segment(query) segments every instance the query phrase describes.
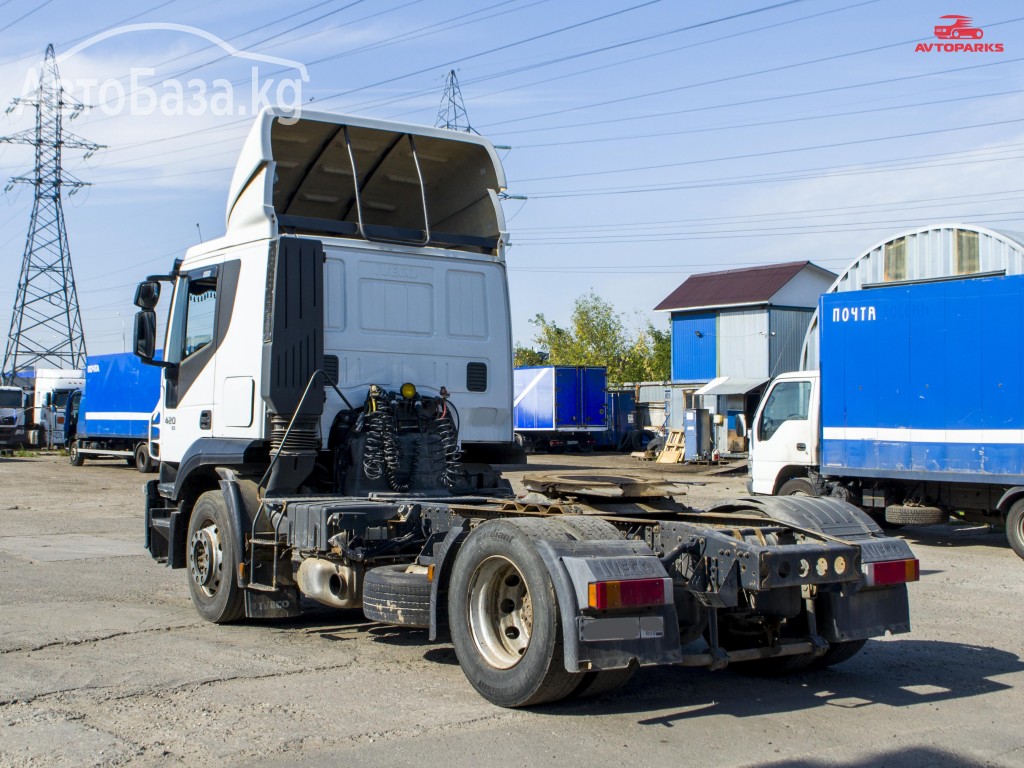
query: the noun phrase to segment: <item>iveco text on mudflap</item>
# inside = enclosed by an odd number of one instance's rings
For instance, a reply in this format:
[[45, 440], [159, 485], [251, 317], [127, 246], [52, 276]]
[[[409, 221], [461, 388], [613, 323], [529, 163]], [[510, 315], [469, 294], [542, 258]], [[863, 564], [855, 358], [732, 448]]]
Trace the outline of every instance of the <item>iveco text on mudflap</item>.
[[[729, 664], [783, 670], [828, 666], [853, 656], [870, 636], [909, 631], [906, 582], [917, 579], [917, 563], [905, 542], [890, 540], [859, 510], [835, 500], [747, 499], [696, 512], [675, 502], [672, 489], [629, 477], [543, 476], [529, 478], [530, 498], [512, 499], [509, 485], [487, 463], [516, 457], [512, 434], [512, 361], [503, 218], [498, 198], [505, 179], [490, 142], [470, 134], [307, 111], [298, 121], [273, 108], [260, 114], [244, 147], [229, 193], [226, 235], [189, 250], [167, 275], [149, 278], [137, 290], [136, 352], [162, 368], [160, 476], [146, 486], [146, 544], [154, 558], [184, 570], [197, 612], [213, 622], [295, 615], [301, 593], [330, 607], [361, 608], [369, 619], [428, 629], [431, 640], [450, 638], [465, 676], [486, 699], [503, 706], [522, 706], [610, 690], [626, 682], [638, 665], [675, 663], [716, 668]], [[162, 295], [171, 298], [162, 361], [156, 361], [156, 311]]]

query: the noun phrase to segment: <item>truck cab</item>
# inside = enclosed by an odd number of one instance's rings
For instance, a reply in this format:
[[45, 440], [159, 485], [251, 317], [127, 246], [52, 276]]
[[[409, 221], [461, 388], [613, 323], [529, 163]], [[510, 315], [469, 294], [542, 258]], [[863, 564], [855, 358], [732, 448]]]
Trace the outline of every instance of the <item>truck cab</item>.
[[12, 386], [0, 386], [0, 448], [7, 449], [19, 447], [27, 441], [26, 425], [27, 421], [26, 411], [28, 404], [28, 396], [20, 387]]
[[[801, 491], [807, 495], [814, 495], [806, 480], [810, 468], [818, 466], [820, 453], [820, 400], [819, 395], [820, 379], [818, 371], [800, 371], [782, 374], [772, 381], [756, 411], [750, 435], [748, 491], [755, 494], [786, 495]], [[784, 492], [782, 487], [793, 484]]]

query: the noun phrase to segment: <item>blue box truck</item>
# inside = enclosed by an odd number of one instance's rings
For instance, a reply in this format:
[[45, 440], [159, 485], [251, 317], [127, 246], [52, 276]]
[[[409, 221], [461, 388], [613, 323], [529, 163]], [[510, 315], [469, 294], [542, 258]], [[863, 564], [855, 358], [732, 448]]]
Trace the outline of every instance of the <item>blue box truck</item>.
[[144, 364], [132, 353], [88, 356], [86, 363], [84, 388], [71, 394], [66, 425], [66, 437], [71, 464], [81, 466], [86, 459], [120, 457], [143, 473], [154, 471], [158, 463], [158, 444], [159, 416], [155, 414], [160, 396], [160, 368]]
[[820, 371], [789, 372], [773, 380], [756, 413], [750, 443], [751, 492], [784, 495], [828, 495], [850, 501], [893, 525], [940, 523], [952, 516], [1005, 526], [1010, 545], [1024, 558], [1024, 299], [1024, 276], [989, 276], [895, 285], [821, 296], [819, 305]]
[[513, 411], [516, 440], [528, 450], [544, 449], [554, 452], [576, 449], [583, 451], [594, 450], [595, 434], [607, 430], [606, 405], [606, 369], [602, 367], [560, 366], [515, 368], [514, 373], [514, 388]]

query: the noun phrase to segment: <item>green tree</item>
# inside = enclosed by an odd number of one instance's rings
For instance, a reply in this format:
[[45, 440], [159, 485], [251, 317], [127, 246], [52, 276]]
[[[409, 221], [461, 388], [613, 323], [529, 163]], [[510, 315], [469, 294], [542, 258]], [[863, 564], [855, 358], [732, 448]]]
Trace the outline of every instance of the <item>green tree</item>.
[[[576, 299], [568, 326], [563, 329], [540, 313], [531, 322], [537, 329], [533, 349], [516, 345], [516, 365], [538, 364], [588, 366], [606, 366], [610, 383], [620, 383], [628, 381], [665, 380], [669, 377], [670, 341], [669, 332], [659, 330], [649, 321], [636, 331], [629, 329], [622, 313], [617, 313], [609, 301], [591, 292]], [[545, 363], [519, 361], [539, 360], [546, 353]]]
[[514, 348], [514, 367], [521, 367], [542, 366], [548, 364], [548, 358], [546, 353], [531, 347], [526, 347], [517, 343]]

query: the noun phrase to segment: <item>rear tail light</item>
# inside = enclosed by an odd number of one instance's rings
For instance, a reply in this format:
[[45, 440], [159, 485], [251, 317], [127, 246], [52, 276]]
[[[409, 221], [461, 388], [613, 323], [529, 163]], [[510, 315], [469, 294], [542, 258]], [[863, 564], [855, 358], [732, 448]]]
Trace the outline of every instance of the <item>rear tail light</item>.
[[655, 579], [643, 579], [591, 582], [588, 586], [588, 606], [593, 609], [600, 610], [647, 607], [667, 604], [673, 599], [671, 579], [653, 578]]
[[862, 571], [865, 577], [867, 586], [883, 586], [918, 581], [920, 577], [919, 563], [917, 559], [902, 560], [866, 563], [862, 564]]

